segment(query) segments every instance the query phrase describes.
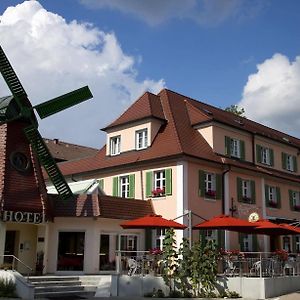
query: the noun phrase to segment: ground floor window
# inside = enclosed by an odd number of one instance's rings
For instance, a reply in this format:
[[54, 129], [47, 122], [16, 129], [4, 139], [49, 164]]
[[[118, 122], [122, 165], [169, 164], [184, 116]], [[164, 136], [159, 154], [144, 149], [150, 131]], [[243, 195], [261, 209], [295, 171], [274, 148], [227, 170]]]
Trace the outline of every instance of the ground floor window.
[[115, 254], [117, 247], [117, 242], [118, 240], [117, 235], [109, 234], [101, 234], [100, 237], [100, 243], [99, 264], [99, 270], [102, 271], [115, 270], [116, 267]]
[[290, 253], [291, 251], [291, 241], [290, 237], [286, 236], [284, 236], [283, 239], [283, 248], [282, 246], [283, 250], [284, 250]]
[[85, 232], [59, 232], [58, 246], [58, 250], [57, 271], [83, 271], [84, 256], [85, 236]]
[[158, 228], [154, 230], [153, 231], [153, 236], [154, 240], [152, 244], [155, 246], [153, 247], [158, 249], [163, 250], [163, 241], [165, 237], [166, 233], [166, 228]]

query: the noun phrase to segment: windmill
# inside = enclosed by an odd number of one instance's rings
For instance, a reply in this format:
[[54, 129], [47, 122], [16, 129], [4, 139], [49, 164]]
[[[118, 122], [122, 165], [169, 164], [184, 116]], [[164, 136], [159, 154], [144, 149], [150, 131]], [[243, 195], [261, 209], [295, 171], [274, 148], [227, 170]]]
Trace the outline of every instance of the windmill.
[[[44, 168], [57, 191], [61, 199], [65, 200], [71, 198], [73, 194], [69, 186], [65, 180], [38, 130], [38, 122], [34, 112], [35, 109], [41, 119], [42, 119], [87, 100], [93, 97], [88, 87], [86, 86], [45, 102], [35, 106], [32, 106], [22, 85], [12, 67], [1, 46], [0, 47], [0, 71], [12, 94], [11, 96], [4, 97], [0, 99], [0, 124], [3, 123], [13, 122], [17, 120], [25, 121], [28, 125], [23, 129], [26, 137], [32, 149], [36, 154], [40, 163]], [[15, 157], [16, 160], [19, 165], [22, 165], [22, 157]]]

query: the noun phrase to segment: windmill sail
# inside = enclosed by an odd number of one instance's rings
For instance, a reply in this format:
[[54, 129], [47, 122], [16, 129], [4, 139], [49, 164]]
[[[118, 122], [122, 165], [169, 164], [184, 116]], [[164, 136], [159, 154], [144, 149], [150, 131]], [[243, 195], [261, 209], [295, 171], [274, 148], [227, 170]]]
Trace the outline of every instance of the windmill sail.
[[89, 99], [92, 98], [92, 94], [88, 87], [86, 86], [79, 89], [78, 89], [66, 94], [45, 102], [38, 105], [34, 107], [41, 119], [45, 118], [49, 116], [65, 109], [73, 106]]
[[44, 167], [47, 173], [53, 184], [57, 190], [62, 199], [65, 200], [71, 198], [73, 194], [69, 186], [65, 180], [58, 167], [55, 161], [51, 155], [43, 140], [43, 139], [37, 129], [33, 126], [30, 126], [24, 129], [26, 136], [30, 142], [33, 149], [36, 153], [42, 166]]

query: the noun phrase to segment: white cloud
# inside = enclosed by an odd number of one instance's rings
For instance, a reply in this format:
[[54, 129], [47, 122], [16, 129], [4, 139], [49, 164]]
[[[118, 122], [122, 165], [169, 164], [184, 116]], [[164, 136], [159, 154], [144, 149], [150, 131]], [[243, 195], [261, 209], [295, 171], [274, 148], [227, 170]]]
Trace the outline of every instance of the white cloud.
[[[27, 1], [14, 7], [8, 7], [0, 18], [0, 36], [1, 44], [29, 96], [33, 104], [40, 103], [88, 84], [95, 98], [39, 122], [42, 136], [53, 138], [57, 137], [71, 142], [100, 147], [103, 143], [104, 135], [100, 135], [99, 128], [104, 127], [120, 114], [126, 107], [146, 90], [157, 92], [165, 85], [163, 80], [156, 80], [147, 79], [138, 82], [136, 64], [139, 59], [125, 54], [122, 49], [114, 33], [106, 33], [90, 24], [85, 24], [74, 21], [67, 23], [63, 17], [45, 10], [38, 1]], [[1, 77], [0, 86], [0, 96], [8, 95], [8, 91], [4, 82]]]
[[271, 58], [266, 60], [257, 66], [257, 73], [253, 74], [248, 77], [248, 81], [244, 88], [242, 99], [238, 105], [245, 109], [245, 115], [251, 119], [253, 119], [266, 125], [291, 134], [292, 135], [300, 137], [300, 88], [300, 56], [297, 56], [294, 61], [290, 61], [289, 58], [281, 54], [276, 54]]
[[80, 0], [81, 3], [92, 9], [101, 9], [106, 8], [123, 12], [123, 13], [132, 15], [153, 26], [158, 25], [170, 19], [189, 19], [203, 25], [215, 26], [228, 19], [233, 18], [237, 18], [237, 19], [253, 17], [258, 14], [261, 9], [266, 5], [266, 2], [250, 0], [183, 0], [128, 0]]

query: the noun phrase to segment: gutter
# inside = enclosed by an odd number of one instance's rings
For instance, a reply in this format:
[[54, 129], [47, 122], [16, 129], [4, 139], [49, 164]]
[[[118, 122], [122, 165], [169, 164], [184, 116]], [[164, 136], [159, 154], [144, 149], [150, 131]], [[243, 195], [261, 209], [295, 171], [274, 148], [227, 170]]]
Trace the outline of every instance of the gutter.
[[228, 170], [227, 168], [226, 170], [222, 172], [222, 214], [225, 214], [225, 176], [230, 170], [231, 172], [231, 167], [230, 165], [226, 165], [228, 166]]

